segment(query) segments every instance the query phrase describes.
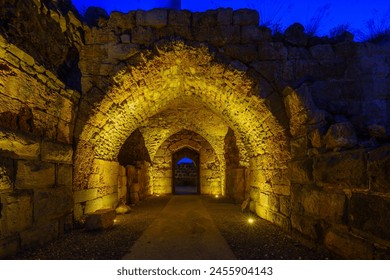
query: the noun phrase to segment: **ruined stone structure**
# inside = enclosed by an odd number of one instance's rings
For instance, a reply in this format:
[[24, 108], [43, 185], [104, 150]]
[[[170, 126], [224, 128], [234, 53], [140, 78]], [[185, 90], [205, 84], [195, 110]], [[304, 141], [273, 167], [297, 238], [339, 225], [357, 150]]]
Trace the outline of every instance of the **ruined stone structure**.
[[100, 17], [94, 26], [86, 25], [66, 1], [16, 1], [1, 1], [0, 72], [0, 258], [13, 254], [19, 250], [44, 244], [85, 221], [87, 215], [102, 209], [115, 209], [119, 204], [134, 203], [150, 195], [172, 193], [173, 155], [187, 149], [199, 154], [200, 194], [224, 194], [239, 203], [246, 201], [250, 210], [308, 244], [323, 246], [346, 258], [389, 258], [390, 235], [390, 148], [389, 144], [390, 118], [390, 43], [354, 43], [348, 37], [329, 39], [308, 37], [299, 23], [289, 27], [283, 35], [272, 37], [269, 29], [259, 26], [259, 16], [256, 11], [223, 9], [199, 13], [175, 10], [132, 11], [126, 14], [115, 12], [108, 17]]

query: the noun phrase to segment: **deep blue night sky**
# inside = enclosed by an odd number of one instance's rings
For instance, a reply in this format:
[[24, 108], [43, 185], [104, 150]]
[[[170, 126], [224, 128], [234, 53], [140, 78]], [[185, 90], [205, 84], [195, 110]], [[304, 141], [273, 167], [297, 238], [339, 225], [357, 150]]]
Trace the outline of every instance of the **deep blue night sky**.
[[[378, 23], [383, 17], [388, 16], [386, 25], [390, 25], [390, 2], [386, 0], [319, 0], [315, 1], [299, 0], [231, 0], [192, 1], [188, 0], [182, 0], [182, 9], [187, 9], [193, 11], [204, 11], [210, 9], [215, 9], [221, 7], [230, 7], [235, 9], [242, 8], [250, 8], [259, 10], [262, 23], [271, 20], [281, 23], [283, 29], [295, 22], [299, 22], [306, 26], [313, 17], [322, 17], [318, 35], [328, 35], [330, 29], [340, 24], [349, 24], [352, 30], [364, 30], [366, 21], [374, 18]], [[168, 4], [169, 0], [150, 0], [146, 1], [140, 0], [72, 0], [73, 4], [78, 8], [81, 13], [89, 6], [98, 6], [104, 8], [109, 13], [114, 10], [119, 11], [126, 12], [139, 9], [146, 10], [159, 7], [164, 7]]]

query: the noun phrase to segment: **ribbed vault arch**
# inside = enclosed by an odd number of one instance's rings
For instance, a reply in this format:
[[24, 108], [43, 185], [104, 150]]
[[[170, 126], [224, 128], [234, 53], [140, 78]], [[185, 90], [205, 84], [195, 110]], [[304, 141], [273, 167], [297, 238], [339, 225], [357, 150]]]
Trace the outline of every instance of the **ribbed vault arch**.
[[[257, 96], [257, 90], [255, 84], [245, 73], [234, 69], [230, 66], [216, 62], [206, 47], [190, 47], [181, 42], [174, 42], [160, 50], [158, 55], [144, 61], [137, 66], [129, 67], [120, 71], [113, 77], [111, 86], [105, 96], [95, 108], [81, 131], [76, 152], [76, 160], [99, 158], [105, 160], [116, 160], [120, 147], [131, 133], [137, 128], [146, 124], [149, 118], [170, 108], [171, 104], [183, 98], [201, 103], [207, 108], [226, 122], [240, 138], [250, 157], [262, 156], [262, 161], [266, 160], [270, 167], [286, 161], [288, 151], [284, 130], [273, 115], [265, 102]], [[80, 167], [76, 162], [75, 171], [75, 187], [84, 188], [82, 181], [78, 179], [79, 167], [85, 172], [86, 166]]]

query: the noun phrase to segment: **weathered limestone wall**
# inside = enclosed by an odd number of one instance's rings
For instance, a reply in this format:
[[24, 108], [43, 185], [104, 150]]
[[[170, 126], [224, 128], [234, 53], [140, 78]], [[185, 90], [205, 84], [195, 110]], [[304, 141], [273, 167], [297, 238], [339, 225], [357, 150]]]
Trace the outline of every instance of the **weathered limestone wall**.
[[57, 0], [53, 1], [43, 0], [0, 0], [0, 19], [1, 23], [0, 30], [0, 34], [5, 34], [8, 41], [33, 57], [38, 64], [42, 65], [48, 70], [55, 75], [70, 88], [80, 91], [81, 89], [80, 83], [81, 75], [78, 65], [80, 49], [84, 43], [83, 34], [83, 23], [79, 20], [80, 16], [69, 0]]
[[[196, 151], [200, 154], [200, 194], [220, 194], [224, 193], [225, 167], [224, 163], [220, 161], [221, 155], [218, 156], [209, 142], [199, 135], [190, 131], [184, 130], [171, 136], [160, 146], [152, 162], [152, 169], [153, 193], [160, 194], [172, 193], [172, 158], [173, 154], [183, 148], [188, 147]], [[223, 145], [222, 141], [220, 144]]]
[[388, 210], [390, 206], [389, 195], [388, 171], [390, 167], [390, 150], [389, 145], [378, 145], [377, 140], [385, 136], [379, 133], [369, 141], [359, 138], [353, 125], [344, 119], [340, 122], [334, 123], [322, 117], [325, 113], [318, 109], [312, 101], [309, 92], [304, 87], [297, 90], [285, 89], [285, 101], [291, 124], [290, 129], [293, 136], [291, 143], [291, 151], [293, 159], [288, 166], [291, 183], [291, 225], [293, 236], [319, 244], [323, 244], [329, 249], [346, 258], [362, 258], [366, 259], [379, 258], [388, 258], [390, 251], [388, 244], [390, 235]]
[[100, 209], [104, 209], [108, 208], [115, 209], [118, 204], [118, 191], [119, 163], [115, 161], [109, 161], [97, 159], [94, 159], [92, 166], [93, 171], [89, 179], [87, 188], [83, 190], [76, 190], [73, 192], [74, 196], [74, 218], [78, 221], [84, 221], [84, 215], [92, 213]]
[[[203, 193], [225, 192], [240, 201], [249, 197], [251, 211], [312, 244], [323, 244], [335, 252], [348, 258], [382, 258], [389, 255], [389, 183], [390, 78], [390, 60], [389, 41], [379, 44], [351, 42], [348, 38], [329, 40], [307, 36], [299, 23], [289, 27], [284, 34], [273, 38], [267, 28], [259, 27], [259, 16], [256, 11], [223, 9], [201, 13], [168, 10], [138, 11], [111, 14], [110, 18], [97, 20], [98, 26], [90, 28], [80, 22], [68, 8], [58, 11], [56, 4], [49, 9], [38, 0], [27, 1], [0, 1], [1, 7], [13, 7], [8, 13], [1, 13], [1, 31], [8, 39], [0, 38], [0, 257], [49, 241], [71, 226], [73, 216], [78, 220], [100, 208], [115, 208], [119, 201], [136, 201], [154, 192], [171, 190], [168, 171], [170, 157], [150, 166], [145, 161], [124, 170], [116, 160], [116, 151], [138, 127], [146, 138], [145, 145], [151, 155], [163, 156], [153, 138], [163, 132], [156, 143], [164, 143], [177, 128], [194, 130], [208, 141], [212, 149], [201, 141], [185, 145], [210, 151], [203, 162]], [[218, 131], [234, 130], [237, 153], [231, 158], [224, 156], [224, 135], [209, 134], [210, 126], [218, 118]], [[188, 124], [168, 122], [165, 130], [148, 130], [148, 120], [165, 110], [170, 112], [165, 120], [185, 116], [189, 118]], [[217, 116], [203, 115], [205, 126], [195, 126], [200, 121], [188, 112], [195, 108], [210, 111]], [[77, 173], [82, 169], [89, 173], [78, 173], [72, 189], [72, 163]], [[181, 40], [185, 44], [165, 48], [173, 39]], [[153, 171], [156, 165], [161, 175], [157, 184]], [[81, 89], [81, 103], [78, 111], [79, 94], [67, 88]], [[73, 156], [72, 144], [84, 152]], [[117, 75], [117, 71], [127, 69], [129, 74]], [[206, 55], [201, 43], [209, 47]], [[171, 114], [179, 108], [183, 114]], [[285, 149], [288, 137], [290, 151]], [[180, 103], [171, 105], [180, 96]]]
[[79, 93], [69, 89], [54, 75], [37, 62], [28, 54], [8, 42], [0, 35], [0, 257], [16, 253], [19, 249], [41, 245], [57, 237], [62, 233], [72, 228], [73, 220], [72, 172], [73, 140], [73, 132]]

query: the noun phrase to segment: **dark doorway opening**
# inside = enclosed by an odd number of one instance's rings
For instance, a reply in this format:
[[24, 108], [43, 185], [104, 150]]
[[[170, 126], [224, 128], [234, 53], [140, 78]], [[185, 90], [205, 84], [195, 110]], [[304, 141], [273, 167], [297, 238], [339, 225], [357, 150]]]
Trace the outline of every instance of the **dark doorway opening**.
[[173, 179], [172, 194], [200, 194], [199, 173], [199, 153], [189, 148], [184, 148], [173, 154], [173, 158], [172, 162], [173, 166]]

